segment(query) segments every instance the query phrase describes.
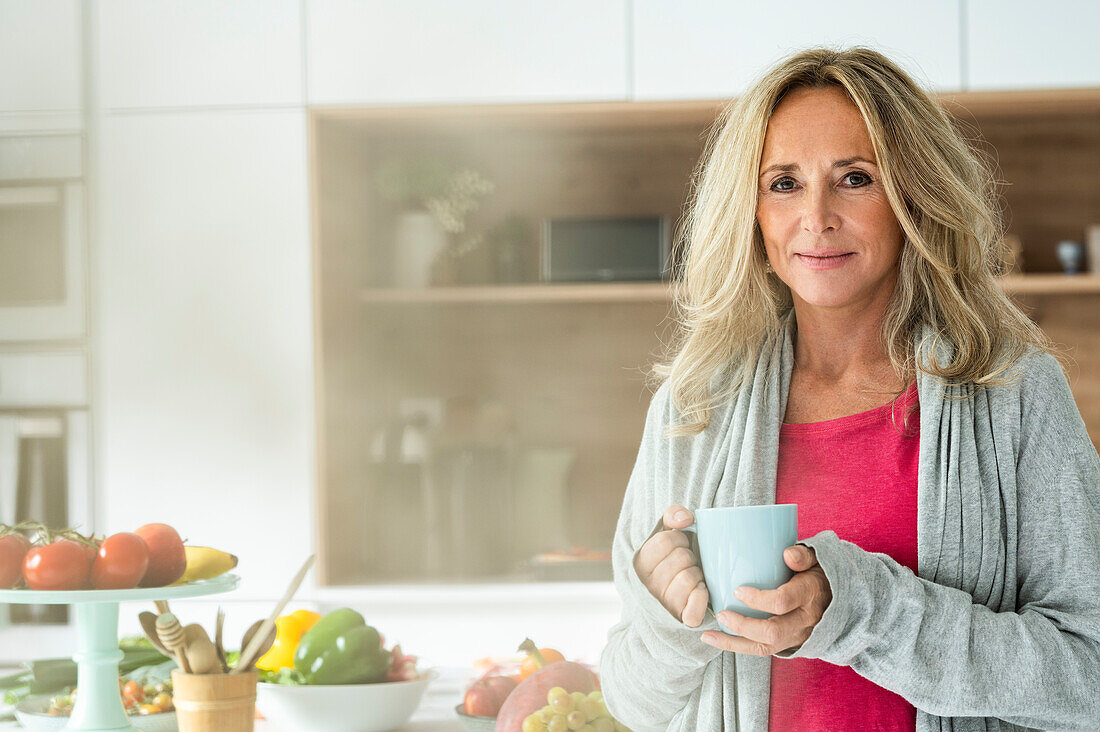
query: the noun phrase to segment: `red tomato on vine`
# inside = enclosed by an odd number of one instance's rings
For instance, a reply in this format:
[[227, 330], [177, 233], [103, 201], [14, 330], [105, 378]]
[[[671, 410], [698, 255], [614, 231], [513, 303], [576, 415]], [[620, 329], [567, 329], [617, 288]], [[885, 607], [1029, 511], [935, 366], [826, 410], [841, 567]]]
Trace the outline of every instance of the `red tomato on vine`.
[[91, 582], [94, 589], [128, 589], [136, 587], [146, 573], [149, 563], [149, 550], [144, 540], [136, 534], [128, 532], [121, 532], [106, 538], [101, 544], [91, 568]]
[[23, 561], [23, 578], [31, 590], [66, 591], [87, 589], [92, 561], [84, 544], [68, 539], [60, 539], [49, 544], [30, 548]]
[[11, 533], [0, 537], [0, 589], [10, 589], [20, 582], [22, 575], [23, 561], [31, 546], [30, 542], [22, 534]]

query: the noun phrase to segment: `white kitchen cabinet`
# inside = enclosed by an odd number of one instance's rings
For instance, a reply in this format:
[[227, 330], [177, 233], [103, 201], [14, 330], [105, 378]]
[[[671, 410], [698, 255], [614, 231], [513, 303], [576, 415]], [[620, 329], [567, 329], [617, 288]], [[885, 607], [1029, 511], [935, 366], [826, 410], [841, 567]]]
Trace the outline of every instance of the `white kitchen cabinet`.
[[242, 587], [236, 598], [273, 594], [286, 583], [313, 547], [313, 376], [311, 270], [307, 201], [306, 121], [304, 110], [220, 111], [106, 115], [101, 122], [98, 227], [93, 308], [96, 362], [93, 367], [93, 405], [101, 531], [130, 530], [151, 520], [172, 523], [191, 544], [217, 546], [240, 556]]
[[82, 22], [80, 0], [0, 0], [0, 132], [9, 131], [63, 129], [79, 129], [82, 104]]
[[958, 0], [935, 0], [925, 3], [909, 3], [898, 0], [843, 0], [826, 4], [809, 0], [788, 0], [782, 4], [693, 0], [674, 3], [663, 0], [633, 0], [633, 38], [634, 98], [638, 100], [724, 98], [738, 95], [767, 67], [787, 54], [811, 46], [867, 45], [885, 53], [937, 92], [961, 90], [960, 9]]
[[1100, 42], [1097, 38], [1097, 30], [1100, 26], [1100, 4], [1075, 0], [1054, 0], [1039, 3], [1032, 0], [968, 0], [966, 4], [966, 55], [968, 70], [968, 89], [978, 91], [991, 90], [1090, 87], [1100, 86]]
[[303, 103], [301, 9], [300, 0], [157, 0], [101, 0], [96, 4], [101, 106], [106, 109], [262, 105], [299, 105]]
[[308, 97], [310, 104], [496, 102], [620, 100], [627, 99], [628, 65], [626, 41], [627, 0], [538, 0], [532, 3], [509, 0], [467, 0], [463, 2], [438, 2], [434, 0], [307, 0]]

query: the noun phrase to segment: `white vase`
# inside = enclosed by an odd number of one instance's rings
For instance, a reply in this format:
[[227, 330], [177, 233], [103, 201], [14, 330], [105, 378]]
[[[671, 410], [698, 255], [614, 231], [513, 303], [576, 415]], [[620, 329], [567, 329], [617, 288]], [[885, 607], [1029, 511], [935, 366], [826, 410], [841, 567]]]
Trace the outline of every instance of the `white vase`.
[[413, 210], [403, 212], [397, 216], [393, 246], [394, 255], [393, 286], [404, 288], [428, 287], [431, 283], [431, 268], [434, 260], [447, 244], [448, 235], [433, 215], [426, 211]]

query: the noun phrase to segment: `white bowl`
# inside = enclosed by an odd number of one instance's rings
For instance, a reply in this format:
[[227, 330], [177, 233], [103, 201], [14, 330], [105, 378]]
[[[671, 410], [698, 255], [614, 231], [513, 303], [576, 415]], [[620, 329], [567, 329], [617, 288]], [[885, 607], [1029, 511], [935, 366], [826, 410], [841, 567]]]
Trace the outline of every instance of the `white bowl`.
[[[51, 715], [47, 713], [51, 697], [45, 696], [24, 701], [15, 706], [14, 713], [22, 727], [33, 732], [55, 732], [63, 729], [71, 717], [64, 715]], [[143, 732], [178, 732], [177, 716], [174, 711], [145, 715], [127, 715], [132, 725]]]
[[282, 732], [315, 732], [320, 729], [329, 732], [382, 732], [399, 727], [407, 722], [415, 712], [430, 681], [439, 675], [429, 668], [418, 680], [367, 684], [297, 686], [263, 683], [257, 683], [257, 707], [261, 714]]

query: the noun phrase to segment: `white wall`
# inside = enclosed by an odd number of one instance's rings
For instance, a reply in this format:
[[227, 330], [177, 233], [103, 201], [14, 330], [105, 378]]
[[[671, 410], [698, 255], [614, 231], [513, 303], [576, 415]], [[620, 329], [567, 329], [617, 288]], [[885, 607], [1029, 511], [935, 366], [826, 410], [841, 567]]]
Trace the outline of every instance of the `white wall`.
[[221, 110], [178, 113], [105, 114], [101, 122], [94, 315], [96, 364], [94, 385], [99, 487], [103, 498], [101, 531], [129, 530], [149, 521], [171, 523], [191, 544], [221, 547], [241, 557], [242, 596], [276, 595], [310, 551], [313, 543], [313, 395], [311, 267], [308, 239], [303, 110]]

